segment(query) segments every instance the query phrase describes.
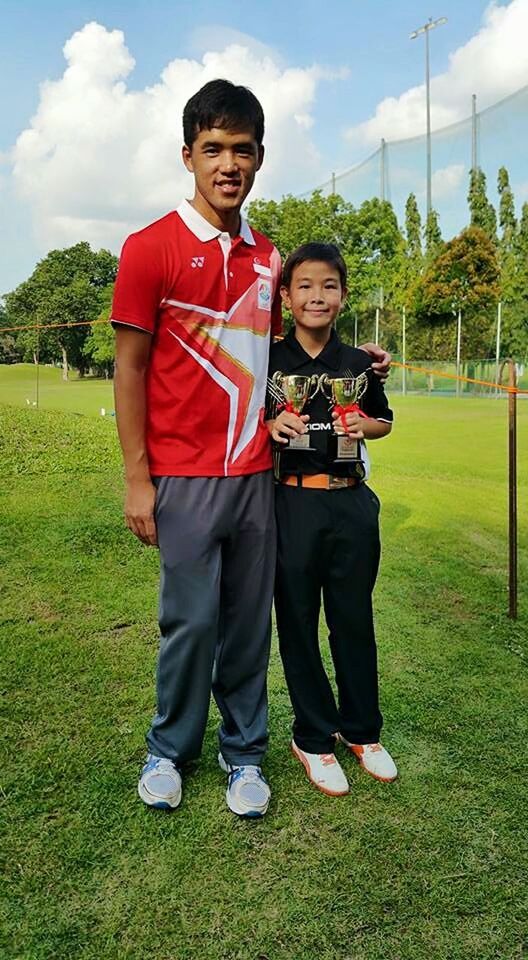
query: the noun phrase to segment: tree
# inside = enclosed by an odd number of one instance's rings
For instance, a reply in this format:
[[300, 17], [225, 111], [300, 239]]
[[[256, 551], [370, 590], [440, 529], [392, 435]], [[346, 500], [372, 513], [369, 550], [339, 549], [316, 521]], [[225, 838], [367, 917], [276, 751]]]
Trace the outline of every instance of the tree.
[[308, 198], [285, 197], [279, 202], [273, 201], [255, 200], [248, 207], [248, 218], [251, 225], [268, 236], [277, 247], [283, 259], [298, 246], [309, 241], [333, 242], [342, 248], [347, 244], [354, 216], [354, 208], [337, 195], [324, 197], [320, 191], [316, 191]]
[[516, 256], [515, 247], [517, 229], [513, 196], [510, 186], [508, 173], [505, 167], [501, 167], [498, 172], [497, 183], [499, 198], [499, 223], [501, 230], [498, 251], [501, 273], [501, 294], [503, 323], [501, 348], [503, 349], [512, 342], [511, 332], [515, 326], [520, 307], [518, 283], [519, 269], [522, 273], [522, 265]]
[[10, 330], [11, 324], [8, 312], [4, 303], [0, 302], [0, 363], [11, 363], [16, 362], [22, 359], [22, 353], [16, 342], [16, 334]]
[[114, 331], [109, 321], [114, 285], [110, 283], [102, 292], [101, 299], [104, 306], [90, 330], [83, 347], [83, 353], [94, 365], [104, 372], [106, 377], [112, 376], [115, 357], [115, 338]]
[[446, 243], [444, 249], [426, 271], [416, 293], [415, 312], [420, 321], [433, 328], [437, 325], [452, 325], [452, 320], [459, 310], [463, 312], [466, 343], [472, 352], [488, 354], [490, 340], [495, 318], [494, 307], [499, 299], [499, 269], [495, 246], [483, 229], [469, 226], [456, 237]]
[[364, 202], [358, 210], [335, 194], [325, 197], [317, 190], [308, 198], [285, 197], [281, 202], [258, 200], [249, 205], [248, 215], [252, 226], [268, 235], [284, 258], [299, 245], [312, 240], [335, 243], [339, 246], [348, 267], [348, 304], [340, 316], [340, 333], [351, 340], [355, 314], [367, 313], [371, 316], [375, 306], [380, 304], [380, 290], [391, 290], [395, 260], [404, 243], [391, 203], [376, 198]]
[[69, 248], [51, 251], [36, 267], [31, 276], [6, 297], [7, 312], [15, 325], [38, 326], [40, 330], [30, 329], [16, 337], [26, 352], [31, 351], [36, 360], [37, 346], [40, 359], [60, 360], [63, 365], [63, 377], [67, 379], [69, 365], [76, 366], [82, 376], [88, 364], [83, 349], [89, 330], [89, 323], [97, 317], [101, 310], [104, 290], [114, 281], [117, 269], [117, 258], [107, 250], [92, 251], [88, 243], [82, 242]]
[[432, 208], [427, 216], [424, 231], [424, 235], [426, 254], [426, 259], [429, 263], [437, 256], [441, 249], [443, 242], [439, 222], [439, 217], [437, 212]]
[[512, 241], [512, 249], [501, 252], [502, 266], [502, 273], [501, 277], [503, 306], [503, 319], [501, 352], [502, 356], [509, 355], [518, 358], [526, 358], [528, 353], [528, 202], [522, 206], [521, 217]]
[[497, 220], [495, 210], [487, 198], [486, 189], [486, 177], [483, 171], [479, 168], [475, 168], [470, 171], [470, 182], [468, 196], [468, 201], [470, 212], [470, 225], [481, 228], [494, 243], [497, 239]]
[[405, 212], [405, 230], [407, 241], [407, 254], [412, 260], [421, 261], [422, 254], [421, 233], [421, 219], [415, 195], [411, 193], [406, 201]]
[[501, 167], [498, 172], [497, 182], [499, 197], [499, 224], [502, 232], [501, 241], [502, 248], [506, 251], [512, 250], [516, 229], [515, 208], [513, 194], [510, 185], [508, 172], [505, 167]]

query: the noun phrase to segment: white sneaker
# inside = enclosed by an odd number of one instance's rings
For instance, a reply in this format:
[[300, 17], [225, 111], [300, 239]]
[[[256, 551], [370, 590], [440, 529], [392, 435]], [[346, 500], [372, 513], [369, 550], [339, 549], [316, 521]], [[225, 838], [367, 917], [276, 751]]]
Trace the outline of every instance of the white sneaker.
[[381, 743], [363, 744], [364, 745], [349, 743], [340, 733], [339, 737], [342, 742], [356, 758], [365, 771], [378, 780], [382, 782], [391, 782], [396, 779], [398, 773], [397, 768], [391, 756]]
[[228, 785], [226, 793], [226, 799], [227, 805], [231, 811], [239, 816], [247, 818], [261, 818], [266, 812], [269, 805], [271, 794], [270, 788], [259, 765], [233, 765], [226, 762], [221, 752], [218, 756], [219, 767], [228, 775]]
[[311, 782], [322, 792], [330, 796], [339, 796], [346, 795], [349, 791], [349, 785], [343, 770], [333, 753], [325, 754], [308, 753], [300, 749], [293, 739], [291, 745], [292, 753], [302, 763]]
[[182, 795], [182, 780], [179, 772], [171, 760], [148, 754], [147, 759], [142, 771], [138, 785], [138, 792], [141, 799], [148, 805], [160, 809], [174, 809], [180, 804]]

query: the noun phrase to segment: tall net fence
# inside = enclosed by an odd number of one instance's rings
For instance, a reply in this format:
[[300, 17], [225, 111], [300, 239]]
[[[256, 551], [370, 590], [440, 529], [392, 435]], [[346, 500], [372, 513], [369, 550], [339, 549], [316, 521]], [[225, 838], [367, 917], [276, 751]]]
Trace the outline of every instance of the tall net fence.
[[[497, 201], [496, 186], [498, 169], [504, 165], [508, 170], [512, 189], [518, 205], [528, 199], [528, 85], [501, 101], [472, 115], [472, 104], [468, 103], [468, 119], [434, 131], [431, 136], [432, 168], [432, 204], [439, 214], [443, 236], [449, 237], [459, 232], [467, 223], [467, 197], [470, 171], [474, 163], [485, 172], [488, 183], [488, 195], [492, 201]], [[355, 206], [374, 196], [391, 201], [399, 220], [403, 223], [406, 198], [413, 192], [424, 210], [426, 193], [426, 133], [420, 136], [394, 141], [385, 141], [367, 158], [344, 172], [331, 177], [317, 188], [325, 195], [335, 192]], [[309, 197], [311, 190], [301, 195]]]

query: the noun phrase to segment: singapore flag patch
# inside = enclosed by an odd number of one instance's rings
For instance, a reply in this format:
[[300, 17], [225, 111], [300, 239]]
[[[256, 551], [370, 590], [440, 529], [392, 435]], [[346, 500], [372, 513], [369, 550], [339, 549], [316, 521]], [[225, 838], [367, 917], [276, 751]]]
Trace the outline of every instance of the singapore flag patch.
[[271, 280], [263, 277], [258, 279], [257, 288], [257, 304], [259, 309], [270, 311], [271, 309]]

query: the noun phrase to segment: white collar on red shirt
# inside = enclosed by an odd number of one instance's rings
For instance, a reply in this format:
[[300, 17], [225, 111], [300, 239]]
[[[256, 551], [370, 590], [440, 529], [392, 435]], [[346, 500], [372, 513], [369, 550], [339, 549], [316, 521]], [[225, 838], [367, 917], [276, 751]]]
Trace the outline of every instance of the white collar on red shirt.
[[[183, 200], [178, 207], [176, 211], [186, 225], [195, 235], [200, 241], [205, 242], [222, 236], [222, 231], [211, 224], [199, 213], [195, 209], [188, 200]], [[250, 245], [255, 245], [255, 240], [251, 230], [246, 220], [241, 216], [239, 234], [246, 243]]]

